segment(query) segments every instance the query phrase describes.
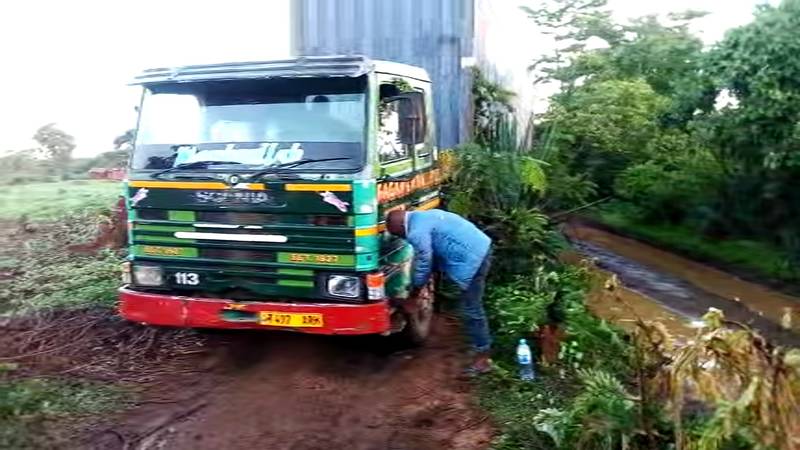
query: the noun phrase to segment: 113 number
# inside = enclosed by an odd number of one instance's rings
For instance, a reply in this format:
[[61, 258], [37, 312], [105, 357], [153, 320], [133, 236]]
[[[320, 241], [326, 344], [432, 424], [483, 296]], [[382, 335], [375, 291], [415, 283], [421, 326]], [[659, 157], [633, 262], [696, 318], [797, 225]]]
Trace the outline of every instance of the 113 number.
[[174, 275], [176, 284], [185, 285], [198, 285], [200, 281], [198, 273], [180, 272], [176, 272]]

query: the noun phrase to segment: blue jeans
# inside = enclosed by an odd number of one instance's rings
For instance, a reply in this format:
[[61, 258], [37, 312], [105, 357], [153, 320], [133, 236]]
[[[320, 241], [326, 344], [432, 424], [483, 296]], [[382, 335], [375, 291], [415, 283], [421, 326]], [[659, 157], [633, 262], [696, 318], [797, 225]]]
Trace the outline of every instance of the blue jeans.
[[490, 252], [488, 252], [480, 267], [474, 276], [466, 290], [462, 291], [460, 302], [463, 325], [467, 334], [471, 341], [473, 348], [476, 352], [488, 352], [491, 347], [491, 338], [487, 319], [482, 300], [486, 282], [486, 278], [490, 267]]

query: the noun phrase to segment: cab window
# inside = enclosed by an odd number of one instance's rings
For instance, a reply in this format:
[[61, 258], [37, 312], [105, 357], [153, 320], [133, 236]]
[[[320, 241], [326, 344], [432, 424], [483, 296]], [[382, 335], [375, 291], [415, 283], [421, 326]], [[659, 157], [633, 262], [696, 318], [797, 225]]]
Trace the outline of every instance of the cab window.
[[378, 147], [379, 159], [382, 164], [389, 163], [409, 158], [410, 154], [410, 149], [408, 145], [401, 143], [400, 126], [401, 128], [399, 106], [399, 102], [386, 102], [387, 99], [399, 95], [400, 91], [394, 84], [389, 83], [385, 83], [380, 86], [379, 118], [378, 135]]

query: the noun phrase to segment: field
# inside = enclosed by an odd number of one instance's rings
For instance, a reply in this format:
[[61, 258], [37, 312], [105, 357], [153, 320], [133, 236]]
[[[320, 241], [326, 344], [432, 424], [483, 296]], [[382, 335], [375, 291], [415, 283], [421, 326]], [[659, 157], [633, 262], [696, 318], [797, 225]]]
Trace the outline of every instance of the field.
[[5, 187], [0, 193], [0, 220], [11, 220], [18, 219], [24, 216], [29, 220], [44, 220], [57, 218], [66, 212], [89, 208], [90, 209], [109, 208], [121, 193], [121, 184], [115, 181], [101, 180], [76, 180], [59, 182], [15, 185]]

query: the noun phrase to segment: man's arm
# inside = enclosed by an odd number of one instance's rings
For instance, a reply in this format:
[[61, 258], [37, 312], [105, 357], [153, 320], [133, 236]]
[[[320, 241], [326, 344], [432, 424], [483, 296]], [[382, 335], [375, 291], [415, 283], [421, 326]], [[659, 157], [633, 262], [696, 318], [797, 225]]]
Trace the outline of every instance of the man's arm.
[[407, 238], [414, 249], [414, 256], [413, 275], [412, 279], [414, 288], [418, 289], [426, 285], [430, 277], [433, 266], [433, 253], [431, 235], [430, 229], [425, 229], [417, 230]]

